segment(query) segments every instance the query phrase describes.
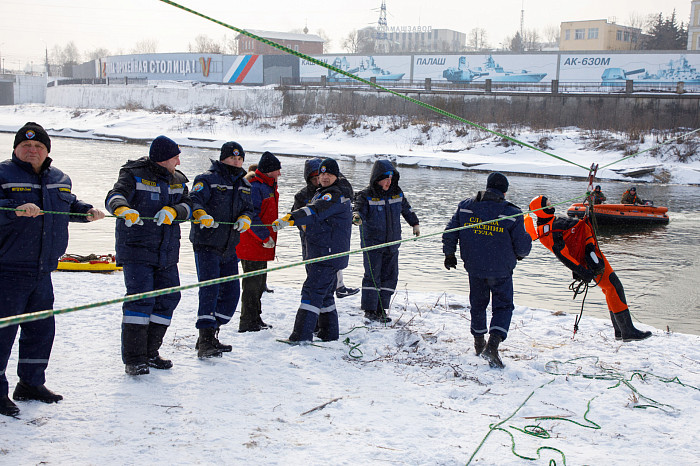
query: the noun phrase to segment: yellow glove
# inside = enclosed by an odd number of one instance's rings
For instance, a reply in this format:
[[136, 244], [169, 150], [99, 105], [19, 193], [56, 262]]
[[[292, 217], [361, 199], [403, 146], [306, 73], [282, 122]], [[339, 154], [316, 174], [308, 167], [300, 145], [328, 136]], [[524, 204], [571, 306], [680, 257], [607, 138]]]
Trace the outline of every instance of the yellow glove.
[[291, 214], [286, 214], [285, 216], [273, 221], [272, 226], [272, 230], [276, 232], [288, 226], [293, 226], [295, 221], [291, 219]]
[[177, 217], [177, 212], [171, 207], [165, 206], [155, 214], [155, 219], [158, 226], [162, 226], [164, 224], [171, 225], [173, 220]]
[[143, 225], [143, 220], [140, 219], [140, 215], [138, 211], [130, 208], [126, 206], [121, 206], [114, 210], [114, 214], [118, 217], [124, 218], [126, 227], [130, 227], [133, 225]]
[[250, 228], [251, 223], [251, 219], [247, 216], [243, 215], [241, 215], [233, 225], [234, 228], [240, 233], [242, 233], [246, 231]]
[[193, 212], [193, 216], [195, 219], [195, 223], [200, 223], [203, 228], [217, 228], [219, 224], [214, 221], [213, 217], [207, 214], [205, 210], [201, 209], [198, 209]]

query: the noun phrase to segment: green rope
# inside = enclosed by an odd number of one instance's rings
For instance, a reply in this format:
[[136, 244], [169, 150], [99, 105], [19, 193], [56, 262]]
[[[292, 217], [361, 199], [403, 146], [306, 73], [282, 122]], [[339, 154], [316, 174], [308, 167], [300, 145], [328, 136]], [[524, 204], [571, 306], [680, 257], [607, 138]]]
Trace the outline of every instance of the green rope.
[[573, 165], [588, 171], [588, 168], [517, 139], [478, 124], [429, 104], [384, 87], [374, 82], [369, 81], [300, 52], [296, 51], [270, 40], [264, 38], [247, 31], [228, 24], [208, 16], [170, 0], [158, 0], [160, 1], [229, 29], [233, 30], [241, 34], [257, 41], [325, 68], [360, 82], [393, 95], [444, 116], [461, 122], [528, 148]]
[[[0, 328], [46, 318], [55, 315], [126, 302], [130, 302], [200, 287], [213, 285], [299, 266], [328, 260], [408, 242], [418, 241], [446, 233], [458, 231], [498, 222], [499, 221], [526, 215], [542, 208], [478, 223], [449, 229], [423, 235], [347, 251], [326, 256], [319, 257], [281, 266], [258, 270], [231, 276], [217, 278], [188, 285], [184, 285], [146, 292], [94, 303], [60, 309], [46, 310], [0, 318]], [[552, 205], [558, 205], [572, 202], [585, 196], [578, 196]]]

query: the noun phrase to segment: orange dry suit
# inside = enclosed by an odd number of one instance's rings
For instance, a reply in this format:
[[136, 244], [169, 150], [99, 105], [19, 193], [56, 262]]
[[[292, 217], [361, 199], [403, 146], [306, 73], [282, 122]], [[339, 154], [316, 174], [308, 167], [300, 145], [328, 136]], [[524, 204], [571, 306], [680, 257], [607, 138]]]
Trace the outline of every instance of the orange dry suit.
[[[614, 313], [619, 313], [628, 309], [624, 292], [621, 282], [607, 260], [598, 247], [592, 230], [586, 219], [579, 220], [554, 217], [554, 207], [534, 211], [537, 216], [537, 227], [530, 216], [525, 218], [525, 227], [533, 240], [539, 239], [544, 246], [555, 254], [560, 261], [573, 272], [574, 278], [589, 281], [594, 280], [604, 293], [609, 310]], [[540, 196], [530, 203], [530, 210], [541, 209], [546, 203], [546, 197]]]

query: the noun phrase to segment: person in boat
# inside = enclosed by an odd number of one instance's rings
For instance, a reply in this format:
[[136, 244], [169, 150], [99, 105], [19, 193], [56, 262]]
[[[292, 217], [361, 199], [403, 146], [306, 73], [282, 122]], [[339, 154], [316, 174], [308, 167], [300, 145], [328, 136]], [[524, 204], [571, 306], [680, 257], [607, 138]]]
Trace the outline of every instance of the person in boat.
[[636, 187], [632, 186], [626, 191], [624, 193], [621, 200], [621, 204], [642, 205], [644, 204], [644, 201], [640, 199], [637, 195], [636, 191]]
[[638, 330], [633, 324], [622, 284], [618, 277], [599, 248], [593, 232], [586, 220], [559, 217], [555, 217], [555, 209], [547, 197], [540, 195], [532, 200], [529, 205], [530, 210], [536, 215], [537, 221], [536, 226], [529, 215], [525, 220], [526, 228], [533, 240], [538, 240], [558, 258], [560, 262], [572, 271], [574, 279], [582, 280], [588, 283], [593, 282], [604, 292], [614, 330], [615, 339], [626, 342], [646, 339], [651, 336], [651, 332]]
[[[238, 261], [236, 250], [241, 234], [250, 228], [253, 211], [250, 183], [245, 180], [246, 171], [242, 167], [245, 157], [245, 152], [240, 144], [234, 141], [228, 141], [221, 146], [219, 160], [212, 160], [210, 168], [195, 178], [191, 194], [193, 205], [193, 216], [196, 220], [190, 231], [190, 239], [193, 245], [197, 273], [199, 281], [238, 275]], [[236, 309], [240, 296], [240, 284], [238, 279], [218, 284], [199, 288], [198, 318], [196, 324], [199, 334], [196, 346], [198, 358], [220, 357], [222, 352], [230, 352], [233, 348], [218, 341], [219, 328], [230, 321]]]
[[[277, 181], [281, 173], [281, 164], [278, 158], [270, 152], [266, 151], [262, 154], [257, 167], [250, 178], [246, 177], [251, 185], [251, 197], [253, 208], [252, 227], [241, 234], [239, 243], [236, 248], [236, 255], [241, 261], [241, 265], [245, 273], [267, 269], [267, 262], [275, 259], [277, 235], [269, 225], [278, 218], [279, 195], [277, 185]], [[262, 320], [262, 295], [267, 288], [267, 274], [264, 273], [242, 279], [241, 307], [238, 333], [253, 332], [273, 328]]]
[[603, 194], [602, 189], [600, 185], [596, 185], [593, 192], [592, 193], [594, 205], [602, 204], [607, 199], [605, 195]]
[[[301, 208], [291, 212], [273, 222], [273, 230], [278, 231], [286, 226], [301, 225], [306, 226], [304, 251], [308, 259], [319, 258], [349, 251], [352, 225], [352, 200], [345, 196], [344, 189], [338, 182], [341, 176], [338, 164], [333, 158], [324, 159], [319, 168], [319, 178], [320, 186], [309, 203]], [[334, 341], [339, 339], [339, 324], [334, 295], [336, 290], [337, 272], [348, 266], [348, 256], [344, 255], [305, 265], [307, 276], [301, 291], [301, 302], [297, 312], [293, 330], [288, 340], [295, 342], [311, 342], [318, 323], [318, 337], [324, 341]]]
[[[12, 157], [0, 163], [0, 206], [9, 210], [0, 210], [0, 318], [3, 318], [52, 309], [54, 300], [51, 272], [57, 268], [59, 258], [65, 253], [68, 241], [68, 222], [89, 222], [104, 218], [104, 213], [90, 205], [77, 199], [72, 192], [71, 178], [53, 165], [50, 156], [51, 140], [44, 128], [35, 122], [28, 122], [15, 133]], [[45, 374], [51, 353], [55, 332], [55, 319], [51, 317], [0, 328], [0, 414], [15, 417], [21, 410], [10, 400], [6, 369], [18, 328], [21, 329], [17, 370], [19, 380], [13, 393], [13, 399], [21, 401], [37, 400], [46, 403], [56, 403], [64, 398], [45, 387]], [[88, 215], [44, 214], [44, 210]]]
[[[317, 158], [313, 158], [305, 160], [304, 169], [304, 177], [307, 184], [294, 195], [294, 202], [291, 211], [299, 209], [303, 207], [312, 199], [320, 185], [318, 170], [323, 159]], [[336, 297], [341, 298], [347, 297], [356, 294], [360, 291], [359, 288], [349, 288], [345, 286], [343, 276], [343, 271], [339, 270], [337, 273]], [[338, 184], [341, 188], [345, 197], [349, 199], [353, 199], [354, 195], [353, 189], [349, 181], [341, 173], [338, 178]], [[302, 257], [304, 260], [308, 259], [305, 249], [305, 243], [304, 239], [305, 233], [305, 227], [298, 226], [301, 240], [302, 250]]]
[[[126, 163], [121, 167], [117, 181], [107, 195], [105, 203], [109, 212], [118, 217], [116, 224], [116, 252], [118, 265], [122, 265], [127, 296], [180, 285], [178, 268], [180, 244], [180, 222], [191, 218], [192, 205], [187, 186], [187, 177], [176, 168], [180, 163], [180, 150], [176, 142], [162, 135], [155, 138], [150, 145], [149, 155]], [[181, 296], [177, 292], [123, 303], [122, 335], [122, 358], [126, 373], [134, 376], [148, 374], [151, 368], [166, 370], [172, 368], [172, 361], [160, 357], [159, 350]], [[141, 216], [152, 218], [144, 220]]]
[[[419, 220], [399, 185], [400, 174], [389, 160], [376, 160], [371, 171], [369, 185], [355, 196], [353, 214], [353, 224], [360, 226], [362, 248], [401, 240], [401, 216], [411, 226], [415, 237], [420, 235]], [[368, 251], [363, 253], [364, 273], [362, 284], [361, 309], [365, 311], [365, 319], [386, 323], [391, 321], [386, 311], [388, 309], [398, 281], [399, 271], [398, 257], [400, 244], [394, 245]]]
[[[522, 210], [504, 199], [509, 186], [507, 177], [495, 171], [488, 176], [485, 191], [478, 192], [474, 198], [460, 202], [456, 211], [445, 230], [450, 230], [471, 224], [476, 224], [506, 217], [496, 222], [444, 233], [442, 237], [445, 269], [456, 268], [457, 262], [455, 251], [459, 242], [460, 254], [469, 278], [471, 312], [471, 328], [476, 354], [485, 358], [491, 367], [500, 368], [504, 366], [498, 354], [498, 346], [507, 336], [514, 308], [512, 275], [518, 261], [530, 254], [532, 241], [523, 226]], [[488, 327], [486, 310], [490, 300], [492, 305], [492, 316]], [[489, 336], [488, 344], [484, 338], [488, 332]]]

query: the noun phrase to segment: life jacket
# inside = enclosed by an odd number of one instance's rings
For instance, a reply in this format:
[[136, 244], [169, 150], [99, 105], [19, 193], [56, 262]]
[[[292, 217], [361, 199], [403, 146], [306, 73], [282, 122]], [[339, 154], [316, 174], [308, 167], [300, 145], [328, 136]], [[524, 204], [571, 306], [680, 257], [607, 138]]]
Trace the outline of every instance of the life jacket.
[[533, 241], [539, 239], [543, 245], [553, 252], [554, 241], [552, 233], [561, 231], [565, 245], [561, 252], [565, 257], [575, 264], [588, 265], [586, 259], [586, 249], [593, 249], [599, 257], [602, 257], [597, 245], [594, 233], [590, 225], [590, 221], [588, 217], [581, 218], [576, 224], [567, 228], [556, 227], [555, 222], [555, 217], [552, 217], [552, 221], [539, 225], [535, 226], [531, 217], [527, 216], [524, 220], [526, 229], [530, 235]]

